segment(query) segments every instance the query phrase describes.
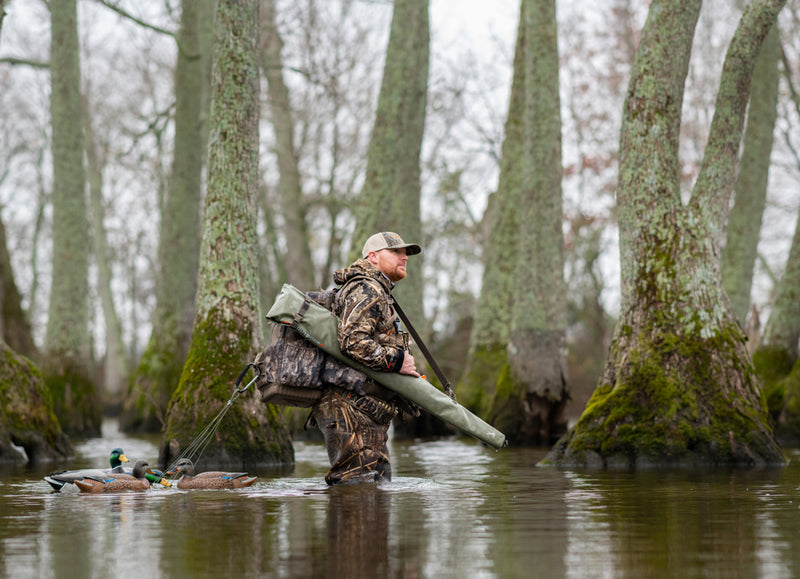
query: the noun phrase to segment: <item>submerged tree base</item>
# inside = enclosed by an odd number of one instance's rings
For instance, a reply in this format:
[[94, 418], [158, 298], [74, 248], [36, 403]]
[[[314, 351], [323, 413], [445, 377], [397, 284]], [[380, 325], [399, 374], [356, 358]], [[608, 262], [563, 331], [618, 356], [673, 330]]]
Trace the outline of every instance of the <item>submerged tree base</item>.
[[743, 346], [732, 336], [727, 340], [717, 338], [692, 340], [662, 333], [653, 341], [639, 339], [635, 347], [625, 348], [631, 338], [621, 337], [614, 348], [605, 373], [577, 424], [562, 438], [540, 464], [544, 466], [619, 468], [662, 466], [719, 466], [756, 467], [786, 464], [769, 424], [765, 402], [758, 390], [749, 357], [741, 352]]
[[[42, 462], [63, 459], [73, 455], [73, 450], [70, 441], [63, 432], [53, 410], [51, 399], [40, 373], [30, 360], [17, 354], [0, 340], [0, 399], [3, 403], [0, 407], [0, 463]], [[18, 448], [24, 449], [24, 454], [19, 452]]]

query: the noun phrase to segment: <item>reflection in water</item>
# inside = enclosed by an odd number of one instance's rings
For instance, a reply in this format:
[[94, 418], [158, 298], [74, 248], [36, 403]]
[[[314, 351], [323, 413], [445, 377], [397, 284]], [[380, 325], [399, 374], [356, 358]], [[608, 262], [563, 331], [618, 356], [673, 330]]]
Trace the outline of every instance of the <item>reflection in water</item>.
[[[582, 577], [791, 577], [800, 575], [800, 537], [797, 520], [800, 509], [800, 452], [786, 452], [793, 459], [785, 469], [747, 472], [708, 471], [578, 472], [535, 467], [546, 450], [509, 448], [498, 452], [468, 440], [440, 440], [410, 443], [394, 440], [390, 446], [395, 474], [393, 482], [328, 488], [323, 479], [328, 464], [323, 444], [318, 442], [296, 443], [296, 466], [290, 471], [263, 469], [253, 487], [235, 491], [162, 489], [118, 495], [80, 495], [76, 490], [53, 493], [41, 477], [53, 466], [0, 469], [0, 577], [105, 577], [113, 574], [154, 577], [232, 576], [253, 577]], [[73, 466], [104, 467], [110, 447], [122, 446], [129, 457], [156, 460], [156, 441], [129, 438], [116, 434], [84, 443]]]

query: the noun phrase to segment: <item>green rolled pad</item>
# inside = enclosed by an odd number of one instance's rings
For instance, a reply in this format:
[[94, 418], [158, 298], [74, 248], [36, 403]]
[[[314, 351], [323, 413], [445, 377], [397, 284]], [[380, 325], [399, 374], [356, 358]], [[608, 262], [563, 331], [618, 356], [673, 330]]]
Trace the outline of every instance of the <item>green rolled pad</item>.
[[[505, 445], [505, 435], [463, 407], [423, 378], [395, 373], [378, 372], [352, 359], [341, 352], [338, 345], [337, 335], [338, 319], [334, 314], [319, 304], [306, 297], [305, 293], [289, 284], [284, 284], [274, 303], [265, 317], [277, 323], [292, 324], [296, 319], [295, 329], [312, 343], [340, 361], [367, 374], [372, 379], [395, 392], [443, 421], [497, 449]], [[306, 311], [298, 318], [298, 314], [307, 302]]]

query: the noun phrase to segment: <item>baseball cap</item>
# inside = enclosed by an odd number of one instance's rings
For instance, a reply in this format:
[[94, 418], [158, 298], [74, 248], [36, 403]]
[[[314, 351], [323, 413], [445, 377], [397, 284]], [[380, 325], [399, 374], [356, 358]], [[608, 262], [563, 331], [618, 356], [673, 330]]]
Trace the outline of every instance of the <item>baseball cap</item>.
[[373, 235], [367, 240], [362, 250], [362, 257], [366, 258], [370, 252], [374, 252], [384, 249], [396, 249], [405, 248], [407, 255], [413, 255], [421, 253], [421, 247], [417, 244], [406, 244], [403, 240], [397, 233], [391, 232], [381, 232]]

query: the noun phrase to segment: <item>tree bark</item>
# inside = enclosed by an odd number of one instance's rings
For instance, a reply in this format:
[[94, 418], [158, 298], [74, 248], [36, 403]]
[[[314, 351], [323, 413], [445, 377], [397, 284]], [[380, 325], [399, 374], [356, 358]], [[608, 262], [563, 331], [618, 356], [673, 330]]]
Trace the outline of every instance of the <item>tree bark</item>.
[[[68, 437], [64, 434], [54, 411], [50, 396], [46, 388], [41, 374], [30, 360], [16, 353], [0, 339], [0, 464], [7, 463], [43, 462], [66, 458], [73, 454], [73, 449]], [[21, 455], [13, 446], [23, 447], [26, 456]]]
[[75, 0], [65, 0], [51, 4], [51, 100], [53, 175], [53, 269], [45, 347], [45, 357], [42, 367], [55, 403], [55, 410], [63, 428], [68, 434], [96, 435], [100, 434], [101, 414], [96, 388], [90, 377], [90, 355], [88, 325], [88, 262], [90, 247], [88, 229], [83, 158], [84, 145], [82, 127], [79, 49]]
[[[420, 154], [425, 122], [429, 57], [429, 0], [395, 0], [390, 35], [374, 126], [368, 150], [365, 182], [358, 200], [356, 211], [357, 222], [351, 253], [352, 258], [360, 257], [361, 248], [369, 236], [379, 231], [395, 231], [408, 242], [422, 243], [420, 212]], [[423, 277], [422, 259], [421, 255], [410, 258], [408, 277], [397, 287], [396, 294], [399, 301], [424, 336], [422, 298]]]
[[637, 53], [624, 109], [621, 134], [618, 195], [622, 289], [620, 317], [604, 372], [593, 395], [577, 424], [560, 440], [542, 464], [618, 466], [661, 464], [719, 464], [739, 466], [782, 464], [784, 460], [768, 421], [765, 401], [761, 395], [741, 330], [722, 287], [720, 272], [720, 236], [735, 178], [735, 168], [754, 64], [763, 41], [785, 0], [760, 0], [751, 4], [744, 14], [728, 48], [709, 137], [701, 169], [690, 202], [684, 207], [680, 197], [678, 151], [682, 94], [701, 1], [677, 2], [662, 0], [652, 2]]
[[755, 66], [742, 156], [735, 189], [734, 205], [728, 218], [726, 241], [722, 259], [722, 275], [723, 285], [739, 322], [744, 329], [749, 309], [753, 275], [766, 199], [771, 152], [777, 114], [779, 41], [777, 29], [773, 29], [766, 37]]
[[5, 226], [0, 215], [0, 301], [2, 308], [0, 315], [0, 339], [16, 352], [28, 357], [36, 357], [37, 351], [32, 335], [30, 324], [22, 306], [22, 298], [17, 287], [8, 250]]
[[216, 0], [192, 0], [182, 2], [181, 25], [178, 36], [178, 57], [175, 74], [176, 111], [175, 116], [175, 140], [169, 187], [163, 206], [160, 230], [156, 300], [151, 336], [130, 383], [120, 420], [120, 430], [128, 432], [160, 432], [170, 398], [178, 383], [189, 346], [194, 318], [200, 245], [200, 217], [203, 168], [205, 161], [209, 111], [214, 18]]
[[568, 399], [566, 384], [566, 289], [564, 281], [564, 245], [562, 229], [563, 215], [562, 205], [561, 124], [558, 74], [559, 68], [555, 0], [526, 0], [524, 4], [525, 48], [525, 92], [523, 154], [523, 181], [518, 210], [521, 214], [510, 344], [511, 379], [522, 403], [518, 411], [516, 425], [506, 426], [505, 434], [522, 443], [550, 444], [566, 431], [564, 408]]
[[[208, 183], [204, 206], [197, 307], [191, 343], [179, 385], [170, 403], [160, 461], [165, 464], [172, 462], [232, 399], [234, 380], [244, 366], [252, 360], [261, 343], [260, 304], [258, 297], [258, 269], [254, 246], [256, 235], [256, 199], [258, 188], [258, 161], [259, 85], [258, 62], [258, 0], [220, 0], [217, 10], [210, 127]], [[229, 410], [222, 428], [216, 430], [210, 446], [205, 452], [204, 464], [242, 466], [291, 462], [294, 456], [290, 440], [276, 408], [265, 406], [254, 393], [238, 400]]]

